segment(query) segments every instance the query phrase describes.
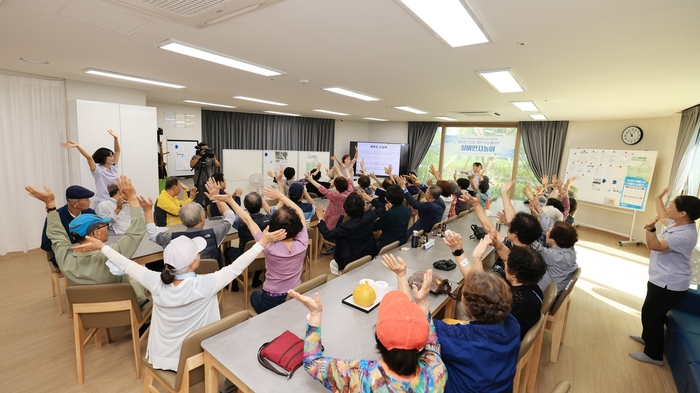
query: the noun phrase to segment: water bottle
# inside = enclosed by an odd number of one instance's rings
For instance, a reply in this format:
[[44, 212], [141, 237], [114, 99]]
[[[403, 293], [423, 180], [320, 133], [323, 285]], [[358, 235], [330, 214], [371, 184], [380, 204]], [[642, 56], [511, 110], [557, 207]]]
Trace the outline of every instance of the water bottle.
[[411, 247], [414, 248], [418, 248], [418, 231], [414, 230], [413, 233], [413, 235], [411, 241]]
[[500, 219], [497, 219], [496, 226], [495, 225], [496, 230], [500, 232], [501, 228], [501, 224]]

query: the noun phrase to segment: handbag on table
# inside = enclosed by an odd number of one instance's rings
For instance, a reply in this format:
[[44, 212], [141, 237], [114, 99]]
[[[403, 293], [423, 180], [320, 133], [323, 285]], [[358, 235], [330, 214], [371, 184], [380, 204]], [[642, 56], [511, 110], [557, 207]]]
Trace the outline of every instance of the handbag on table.
[[303, 363], [303, 359], [304, 341], [288, 330], [270, 342], [264, 343], [260, 348], [257, 355], [258, 361], [262, 366], [278, 375], [284, 376], [289, 380], [294, 373]]

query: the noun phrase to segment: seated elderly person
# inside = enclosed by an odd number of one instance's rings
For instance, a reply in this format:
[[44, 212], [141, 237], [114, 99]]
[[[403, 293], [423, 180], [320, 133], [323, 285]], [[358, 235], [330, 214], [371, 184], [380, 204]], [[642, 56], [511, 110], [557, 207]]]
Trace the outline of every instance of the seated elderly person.
[[118, 185], [115, 183], [111, 183], [106, 186], [109, 194], [109, 199], [101, 202], [96, 208], [97, 215], [103, 218], [110, 218], [111, 221], [109, 225], [110, 234], [120, 235], [124, 234], [130, 225], [131, 221], [130, 207], [119, 191]]
[[[44, 193], [29, 186], [25, 188], [31, 196], [45, 203], [47, 213], [47, 235], [52, 242], [52, 248], [59, 267], [71, 285], [83, 285], [128, 282], [133, 286], [139, 303], [144, 305], [147, 300], [143, 288], [136, 282], [131, 282], [125, 274], [120, 269], [113, 265], [109, 266], [107, 257], [98, 252], [74, 252], [71, 242], [64, 229], [59, 215], [56, 211], [54, 194], [46, 186]], [[146, 229], [142, 205], [148, 202], [136, 196], [136, 192], [129, 179], [121, 175], [117, 180], [117, 184], [130, 206], [131, 212], [131, 224], [122, 238], [110, 246], [129, 259], [136, 251], [142, 239]], [[76, 243], [82, 244], [86, 242], [85, 236], [90, 236], [105, 242], [109, 239], [107, 225], [110, 219], [104, 219], [94, 214], [81, 214], [70, 223], [69, 230]]]
[[[165, 188], [158, 197], [156, 201], [156, 214], [158, 214], [158, 208], [166, 214], [165, 226], [169, 226], [179, 224], [181, 223], [179, 216], [181, 206], [194, 200], [198, 191], [196, 187], [191, 190], [175, 177], [169, 177], [165, 183]], [[179, 200], [178, 197], [182, 189], [184, 192], [184, 199]], [[155, 222], [159, 222], [157, 218]]]
[[[296, 204], [301, 209], [304, 214], [306, 225], [308, 226], [312, 217], [316, 212], [314, 200], [309, 195], [304, 185], [298, 182], [292, 183], [287, 187], [285, 189], [281, 174], [275, 177], [279, 191], [286, 194], [290, 200]], [[283, 205], [281, 201], [278, 204], [279, 208]], [[302, 202], [302, 197], [307, 201], [308, 202]]]
[[[377, 253], [376, 243], [373, 234], [373, 222], [384, 213], [386, 207], [359, 189], [358, 191], [347, 196], [343, 207], [350, 220], [338, 224], [335, 228], [329, 229], [324, 219], [325, 215], [322, 208], [318, 206], [317, 213], [319, 220], [318, 228], [324, 239], [336, 242], [334, 253], [334, 258], [330, 263], [331, 273], [336, 274], [345, 269], [347, 264], [368, 255], [374, 257]], [[373, 209], [365, 210], [365, 201], [371, 201]]]
[[[210, 178], [216, 183], [219, 188], [219, 195], [226, 195], [226, 190], [227, 184], [223, 173], [214, 173]], [[209, 206], [210, 213], [210, 217], [218, 217], [222, 216], [222, 212], [220, 212], [216, 203], [211, 203]], [[241, 188], [237, 188], [233, 193], [233, 197], [235, 202], [240, 206], [241, 204], [240, 195], [241, 197], [243, 191]], [[206, 201], [209, 203], [211, 202], [207, 197]], [[230, 208], [233, 209], [232, 205]]]
[[420, 218], [407, 230], [407, 237], [410, 237], [414, 231], [424, 230], [426, 233], [431, 231], [434, 225], [441, 221], [446, 208], [444, 201], [440, 197], [442, 193], [441, 187], [433, 186], [426, 188], [426, 202], [421, 203], [415, 200], [411, 195], [407, 188], [405, 178], [400, 177], [396, 177], [395, 180], [400, 187], [404, 190], [404, 195], [406, 200], [409, 205], [418, 211]]
[[[81, 186], [76, 185], [66, 188], [66, 205], [56, 209], [61, 223], [64, 228], [68, 238], [72, 241], [69, 230], [69, 224], [74, 218], [82, 214], [95, 214], [94, 210], [90, 208], [90, 198], [94, 196], [93, 192]], [[41, 249], [48, 252], [52, 252], [52, 243], [47, 234], [47, 220], [45, 220], [42, 235]], [[52, 258], [52, 262], [55, 264], [55, 258]]]
[[[408, 208], [403, 205], [404, 197], [404, 193], [400, 186], [396, 185], [389, 185], [385, 191], [386, 211], [373, 224], [373, 231], [382, 230], [381, 234], [376, 241], [377, 245], [377, 250], [381, 250], [385, 246], [398, 240], [400, 244], [405, 244], [408, 238], [406, 231], [410, 217], [410, 212]], [[381, 203], [380, 198], [376, 198], [377, 202]]]
[[[164, 248], [174, 239], [180, 236], [185, 236], [190, 238], [201, 237], [207, 242], [206, 246], [201, 252], [201, 257], [207, 259], [215, 259], [219, 264], [219, 268], [224, 267], [219, 247], [228, 233], [232, 225], [236, 218], [236, 216], [226, 203], [222, 202], [217, 203], [219, 210], [223, 212], [224, 220], [212, 228], [204, 229], [206, 220], [204, 208], [199, 204], [195, 202], [190, 202], [183, 205], [180, 209], [180, 218], [183, 224], [187, 229], [183, 232], [159, 232], [153, 221], [153, 217], [150, 206], [145, 207], [147, 235], [149, 239]], [[219, 195], [219, 189], [218, 185], [211, 177], [206, 186], [209, 195]], [[238, 205], [234, 203], [234, 209], [242, 210]]]

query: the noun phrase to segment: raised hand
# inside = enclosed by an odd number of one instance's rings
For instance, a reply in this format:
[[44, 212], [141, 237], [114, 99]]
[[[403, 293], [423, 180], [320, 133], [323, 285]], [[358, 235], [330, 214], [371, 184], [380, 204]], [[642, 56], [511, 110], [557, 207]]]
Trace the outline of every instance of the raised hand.
[[206, 192], [207, 197], [211, 197], [213, 195], [218, 195], [220, 191], [220, 187], [218, 183], [212, 178], [209, 178], [206, 183], [205, 186], [207, 190], [207, 194]]
[[189, 190], [190, 192], [189, 198], [192, 200], [194, 200], [195, 199], [197, 194], [198, 194], [198, 189], [195, 187], [194, 187]]
[[68, 141], [61, 143], [61, 146], [65, 148], [76, 148], [80, 145], [79, 144], [73, 141], [68, 140]]
[[422, 284], [420, 290], [419, 290], [415, 284], [412, 287], [413, 292], [414, 302], [420, 306], [424, 313], [428, 313], [429, 311], [428, 296], [433, 278], [432, 269], [428, 269], [424, 275]]
[[500, 219], [501, 224], [508, 226], [509, 224], [509, 223], [505, 214], [505, 211], [502, 210], [497, 212], [497, 217], [499, 221]]
[[72, 246], [73, 252], [83, 252], [98, 251], [102, 249], [105, 245], [102, 241], [90, 236], [86, 236], [85, 241], [81, 244], [77, 244]]
[[269, 169], [266, 173], [266, 174], [274, 179], [276, 177], [274, 172], [273, 172], [270, 170]]
[[359, 188], [356, 192], [361, 196], [363, 200], [370, 202], [371, 202], [373, 198], [367, 194], [364, 190], [360, 189]]
[[122, 175], [116, 178], [116, 182], [120, 192], [125, 199], [131, 203], [132, 200], [137, 202], [136, 197], [136, 191], [131, 181], [128, 177]]
[[113, 131], [110, 129], [107, 131], [112, 137], [117, 138], [118, 138], [117, 134]]
[[319, 204], [317, 204], [316, 207], [316, 215], [319, 220], [323, 220], [325, 216], [325, 212], [323, 206]]
[[280, 229], [276, 231], [272, 232], [269, 231], [269, 227], [266, 227], [262, 233], [262, 236], [259, 244], [264, 247], [269, 244], [275, 242], [283, 240], [286, 238], [286, 229]]
[[655, 197], [661, 199], [666, 195], [666, 194], [668, 191], [668, 187], [666, 187], [661, 191], [662, 192]]
[[280, 189], [275, 188], [271, 188], [265, 187], [260, 190], [260, 193], [270, 199], [279, 199], [285, 195], [278, 190]]
[[55, 202], [55, 196], [51, 189], [45, 186], [44, 187], [44, 192], [41, 191], [30, 186], [26, 186], [25, 189], [31, 197], [33, 197], [43, 202], [48, 205]]
[[496, 247], [498, 244], [499, 243], [498, 238], [498, 233], [495, 229], [491, 229], [488, 233], [488, 237], [490, 238], [490, 245]]
[[543, 185], [547, 185], [549, 182], [549, 176], [547, 175], [545, 175], [541, 177], [541, 181]]
[[390, 210], [393, 206], [394, 205], [387, 201], [385, 201], [385, 205], [386, 211]]
[[463, 194], [460, 198], [460, 200], [469, 204], [475, 207], [480, 206], [480, 202], [479, 198], [474, 197], [467, 193], [468, 194]]
[[310, 181], [313, 180], [313, 176], [309, 173], [304, 173], [305, 180], [306, 179]]
[[660, 220], [660, 218], [659, 216], [655, 216], [654, 218], [645, 225], [645, 229], [649, 230], [650, 229], [655, 228], [656, 223]]
[[475, 261], [476, 259], [481, 260], [486, 252], [486, 251], [488, 247], [491, 243], [491, 237], [488, 233], [484, 238], [481, 239], [479, 243], [475, 248], [472, 253], [472, 257]]
[[153, 206], [153, 202], [151, 198], [147, 199], [141, 196], [137, 196], [139, 204], [145, 212], [150, 212]]
[[447, 246], [450, 247], [451, 251], [455, 251], [463, 249], [463, 240], [461, 234], [450, 230], [445, 233], [444, 241]]
[[502, 186], [501, 191], [502, 195], [506, 195], [508, 194], [515, 183], [515, 179], [511, 179], [511, 180], [507, 182]]
[[406, 276], [406, 272], [407, 268], [405, 263], [401, 257], [394, 257], [393, 254], [383, 254], [382, 257], [382, 264], [389, 270], [393, 272], [400, 277]]
[[390, 176], [392, 175], [393, 169], [392, 165], [390, 164], [389, 166], [384, 168], [386, 174]]
[[314, 298], [309, 297], [301, 294], [293, 290], [289, 290], [288, 294], [300, 302], [312, 313], [320, 314], [323, 308], [320, 296], [317, 291], [314, 295]]
[[402, 189], [406, 187], [406, 180], [404, 176], [397, 176], [396, 179], [397, 184], [402, 188]]
[[434, 186], [432, 185], [434, 184], [432, 179], [428, 179], [427, 183], [425, 184], [430, 187], [430, 186]]

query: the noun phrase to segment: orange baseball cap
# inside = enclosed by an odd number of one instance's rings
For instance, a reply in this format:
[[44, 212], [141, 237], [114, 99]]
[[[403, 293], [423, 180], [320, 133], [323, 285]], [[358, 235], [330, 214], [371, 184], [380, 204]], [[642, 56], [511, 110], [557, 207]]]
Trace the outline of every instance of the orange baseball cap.
[[411, 349], [420, 350], [424, 348], [428, 340], [429, 332], [429, 325], [426, 316], [418, 305], [412, 302], [410, 298], [404, 293], [398, 290], [394, 290], [386, 294], [383, 298], [379, 306], [378, 319], [376, 326], [376, 333], [378, 338], [381, 342], [388, 350], [399, 349]]

